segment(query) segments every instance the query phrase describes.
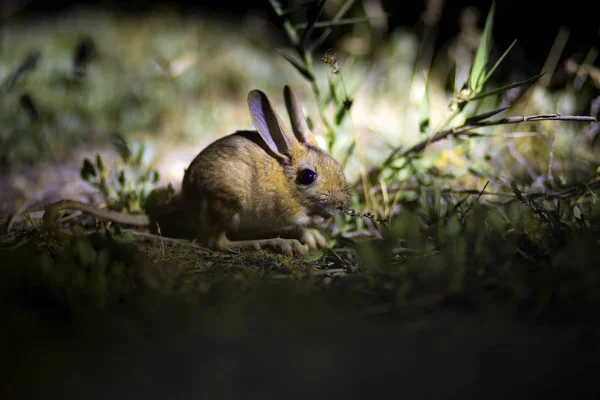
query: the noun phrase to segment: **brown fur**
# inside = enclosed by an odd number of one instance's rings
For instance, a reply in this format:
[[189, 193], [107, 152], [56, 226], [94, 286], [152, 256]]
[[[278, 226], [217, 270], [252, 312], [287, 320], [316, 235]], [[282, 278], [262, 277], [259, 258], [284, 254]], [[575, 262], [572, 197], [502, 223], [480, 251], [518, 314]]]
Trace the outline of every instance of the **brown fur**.
[[[238, 248], [266, 248], [288, 254], [305, 255], [308, 250], [325, 246], [325, 240], [318, 231], [308, 227], [321, 225], [329, 219], [332, 213], [345, 207], [348, 197], [344, 175], [340, 165], [326, 152], [316, 146], [317, 142], [308, 128], [302, 109], [293, 90], [286, 86], [284, 94], [292, 125], [292, 132], [287, 128], [265, 95], [256, 89], [248, 94], [249, 109], [256, 131], [240, 131], [217, 140], [204, 149], [191, 163], [183, 178], [181, 198], [183, 210], [199, 241], [212, 248], [222, 250]], [[147, 226], [150, 221], [146, 218], [102, 210], [79, 202], [69, 201], [49, 206], [54, 215], [59, 209], [72, 208], [93, 214], [99, 217], [126, 224]], [[299, 175], [305, 168], [316, 172], [317, 178], [311, 185], [300, 185]]]

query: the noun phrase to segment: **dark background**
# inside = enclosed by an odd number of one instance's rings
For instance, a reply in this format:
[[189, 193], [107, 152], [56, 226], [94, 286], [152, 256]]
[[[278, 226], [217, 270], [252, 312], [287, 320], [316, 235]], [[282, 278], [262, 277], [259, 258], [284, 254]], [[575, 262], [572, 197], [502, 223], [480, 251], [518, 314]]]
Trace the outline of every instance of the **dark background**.
[[[546, 1], [516, 0], [502, 0], [497, 2], [494, 35], [494, 39], [499, 48], [506, 48], [514, 39], [518, 39], [520, 51], [525, 53], [526, 61], [540, 67], [546, 58], [560, 27], [565, 26], [569, 28], [570, 34], [563, 57], [579, 54], [582, 58], [592, 46], [598, 46], [600, 42], [600, 25], [593, 1], [574, 0], [555, 3]], [[241, 20], [248, 11], [260, 8], [271, 21], [275, 21], [269, 2], [265, 0], [256, 0], [242, 1], [236, 0], [200, 1], [186, 0], [163, 2], [144, 0], [121, 2], [116, 0], [90, 1], [0, 0], [6, 6], [19, 5], [18, 16], [34, 15], [51, 17], [55, 13], [63, 11], [76, 4], [93, 5], [118, 10], [119, 12], [139, 14], [150, 10], [158, 4], [167, 4], [186, 13], [212, 13], [231, 21]], [[481, 10], [480, 26], [484, 21], [492, 1], [462, 0], [446, 0], [438, 29], [437, 47], [444, 45], [444, 40], [453, 37], [458, 31], [458, 17], [462, 9], [468, 6], [475, 6]], [[417, 26], [421, 14], [425, 7], [425, 1], [382, 0], [385, 11], [390, 14], [389, 21], [390, 30], [400, 26], [411, 28]]]

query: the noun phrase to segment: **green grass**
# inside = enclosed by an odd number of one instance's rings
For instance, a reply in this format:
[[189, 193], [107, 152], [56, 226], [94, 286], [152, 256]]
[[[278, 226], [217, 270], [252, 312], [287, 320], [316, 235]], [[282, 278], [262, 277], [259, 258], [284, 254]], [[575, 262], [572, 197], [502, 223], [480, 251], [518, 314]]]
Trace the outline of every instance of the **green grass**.
[[[481, 353], [503, 341], [514, 360], [536, 351], [536, 372], [563, 350], [565, 341], [597, 336], [600, 295], [600, 214], [598, 165], [588, 131], [596, 123], [572, 117], [589, 115], [595, 93], [589, 80], [580, 85], [571, 76], [560, 90], [550, 90], [537, 75], [524, 82], [505, 81], [497, 71], [519, 67], [489, 58], [493, 34], [493, 15], [491, 11], [478, 48], [471, 48], [471, 58], [458, 60], [469, 72], [460, 83], [453, 79], [457, 65], [436, 57], [424, 73], [415, 66], [420, 46], [414, 34], [399, 31], [373, 49], [373, 59], [352, 52], [344, 40], [360, 38], [369, 30], [360, 2], [348, 1], [325, 19], [316, 1], [310, 14], [323, 16], [302, 25], [273, 0], [282, 26], [268, 26], [245, 39], [238, 28], [198, 19], [182, 19], [173, 12], [132, 20], [105, 14], [73, 16], [70, 24], [31, 26], [9, 23], [0, 62], [0, 81], [6, 82], [31, 51], [42, 50], [36, 68], [26, 73], [2, 95], [0, 158], [7, 167], [48, 157], [66, 158], [78, 145], [111, 141], [116, 130], [130, 143], [154, 143], [154, 160], [132, 158], [101, 166], [92, 150], [82, 176], [102, 193], [108, 206], [136, 211], [158, 206], [148, 196], [161, 160], [169, 162], [168, 146], [193, 147], [250, 124], [244, 100], [249, 89], [262, 88], [282, 110], [281, 88], [288, 82], [298, 90], [319, 140], [344, 166], [351, 187], [353, 215], [339, 215], [329, 232], [333, 246], [302, 261], [264, 252], [228, 254], [206, 251], [185, 240], [128, 230], [86, 217], [67, 218], [62, 224], [72, 232], [45, 231], [34, 214], [8, 225], [0, 240], [0, 287], [5, 308], [6, 343], [19, 342], [11, 354], [15, 361], [26, 347], [33, 355], [52, 348], [52, 356], [39, 366], [39, 382], [51, 382], [56, 365], [86, 361], [64, 356], [64, 337], [76, 338], [74, 346], [102, 348], [102, 340], [124, 343], [153, 341], [180, 343], [172, 352], [198, 355], [207, 343], [218, 343], [216, 354], [231, 346], [268, 363], [290, 349], [299, 365], [284, 364], [303, 388], [322, 387], [330, 371], [341, 371], [346, 363], [344, 345], [392, 356], [370, 359], [383, 371], [402, 370], [407, 377], [413, 364], [423, 374], [439, 367], [438, 359], [455, 366], [465, 354], [499, 364], [498, 373], [527, 375], [526, 362], [516, 367], [497, 354], [483, 357]], [[253, 363], [251, 356], [221, 358], [208, 350], [210, 370], [195, 370], [207, 385], [193, 393], [234, 397], [225, 384], [236, 377], [237, 362]], [[91, 37], [96, 49], [83, 79], [72, 76], [73, 54], [82, 35]], [[324, 31], [352, 22], [334, 50], [313, 47]], [[594, 362], [597, 346], [587, 352], [571, 350], [570, 366], [581, 372]], [[464, 375], [448, 377], [449, 387], [498, 387], [482, 378], [471, 383], [469, 366]], [[269, 29], [281, 29], [289, 40], [288, 46], [269, 41]], [[133, 365], [143, 351], [136, 345], [122, 365]], [[525, 397], [538, 395], [535, 385], [511, 393]], [[516, 101], [506, 104], [508, 88], [521, 90]], [[540, 391], [560, 380], [548, 372]], [[412, 350], [425, 358], [405, 361]], [[515, 123], [517, 116], [545, 116]], [[354, 378], [375, 379], [365, 371]], [[420, 336], [428, 341], [411, 349]], [[433, 381], [442, 382], [447, 378], [440, 372]], [[314, 381], [301, 374], [310, 368]], [[446, 359], [440, 349], [454, 349]]]

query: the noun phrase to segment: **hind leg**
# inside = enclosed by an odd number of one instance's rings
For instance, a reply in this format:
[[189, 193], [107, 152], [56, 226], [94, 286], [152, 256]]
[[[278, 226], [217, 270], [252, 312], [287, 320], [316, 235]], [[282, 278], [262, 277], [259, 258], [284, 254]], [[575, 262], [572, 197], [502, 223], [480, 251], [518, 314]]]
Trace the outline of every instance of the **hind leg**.
[[233, 241], [228, 239], [224, 230], [215, 237], [209, 245], [216, 250], [229, 251], [237, 249], [244, 249], [257, 250], [264, 249], [289, 256], [306, 257], [310, 249], [308, 245], [302, 243], [296, 239], [273, 238], [252, 240], [237, 240]]

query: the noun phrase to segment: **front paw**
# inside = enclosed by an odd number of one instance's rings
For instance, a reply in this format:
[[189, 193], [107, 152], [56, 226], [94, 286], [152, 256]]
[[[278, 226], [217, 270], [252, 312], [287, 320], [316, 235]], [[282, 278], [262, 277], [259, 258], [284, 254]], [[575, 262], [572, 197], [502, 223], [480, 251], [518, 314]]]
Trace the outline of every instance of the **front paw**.
[[325, 238], [317, 229], [311, 228], [305, 228], [300, 231], [299, 239], [301, 243], [305, 244], [310, 251], [314, 250], [327, 247], [327, 243]]
[[308, 246], [295, 239], [273, 238], [275, 239], [271, 239], [263, 240], [259, 241], [261, 248], [270, 250], [274, 252], [283, 254], [287, 256], [293, 256], [301, 258], [305, 258], [308, 254], [310, 250]]

